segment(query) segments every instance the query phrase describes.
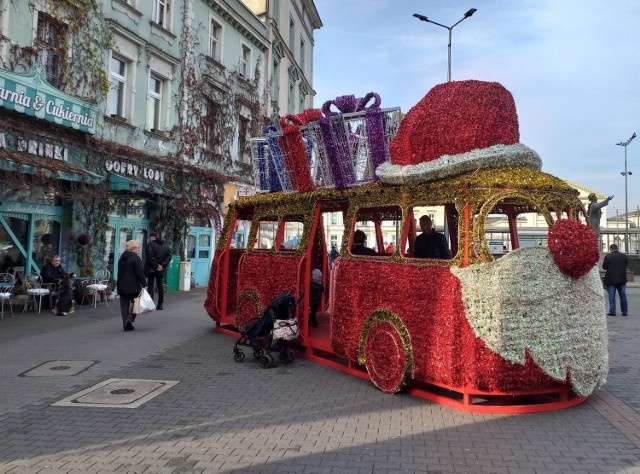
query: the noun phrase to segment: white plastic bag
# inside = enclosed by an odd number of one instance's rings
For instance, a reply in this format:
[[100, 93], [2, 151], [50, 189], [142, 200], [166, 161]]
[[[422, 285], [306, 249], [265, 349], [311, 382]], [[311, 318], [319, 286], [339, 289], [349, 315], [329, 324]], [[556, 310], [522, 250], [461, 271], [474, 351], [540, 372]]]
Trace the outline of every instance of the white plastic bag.
[[153, 300], [145, 288], [143, 288], [140, 293], [138, 297], [134, 301], [133, 314], [142, 314], [150, 312], [155, 310], [156, 306]]

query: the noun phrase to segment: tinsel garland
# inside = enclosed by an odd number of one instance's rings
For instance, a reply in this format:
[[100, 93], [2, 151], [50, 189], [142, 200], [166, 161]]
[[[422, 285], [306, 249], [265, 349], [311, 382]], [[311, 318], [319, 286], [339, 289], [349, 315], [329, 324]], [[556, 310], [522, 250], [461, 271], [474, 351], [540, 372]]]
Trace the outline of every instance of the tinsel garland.
[[285, 162], [279, 139], [280, 138], [280, 134], [277, 128], [273, 125], [264, 126], [263, 132], [266, 137], [269, 149], [270, 158], [269, 187], [269, 192], [275, 192], [283, 190], [291, 190], [291, 184], [285, 168]]
[[[204, 303], [204, 307], [209, 317], [217, 321], [220, 321], [220, 313], [216, 306], [217, 298], [221, 293], [221, 289], [217, 283], [218, 283], [220, 272], [221, 251], [217, 250], [214, 253], [213, 263], [211, 268], [205, 301]], [[224, 239], [225, 235], [221, 235], [219, 239]]]
[[495, 262], [450, 270], [462, 281], [462, 294], [468, 321], [476, 335], [492, 350], [508, 361], [521, 365], [525, 364], [527, 355], [548, 375], [561, 382], [569, 375], [574, 391], [581, 396], [586, 396], [605, 382], [608, 369], [607, 335], [603, 291], [597, 267], [581, 278], [572, 278], [562, 273], [554, 262], [550, 250], [540, 247], [516, 249]]
[[[359, 347], [359, 364], [367, 366], [372, 382], [382, 390], [388, 393], [395, 393], [401, 390], [413, 377], [413, 347], [409, 333], [399, 316], [387, 310], [381, 309], [375, 311], [365, 322], [361, 332]], [[389, 377], [389, 372], [394, 375]]]
[[254, 289], [249, 288], [242, 291], [242, 292], [238, 298], [235, 317], [236, 317], [236, 327], [241, 328], [245, 327], [248, 320], [252, 318], [260, 317], [264, 310], [264, 306], [260, 298]]
[[536, 152], [522, 144], [513, 145], [496, 145], [482, 149], [478, 149], [456, 155], [445, 155], [433, 160], [411, 165], [399, 165], [385, 162], [378, 167], [376, 173], [381, 181], [391, 184], [408, 184], [428, 182], [472, 172], [482, 169], [493, 169], [501, 167], [527, 167], [537, 170], [541, 169], [542, 161]]
[[293, 189], [303, 193], [314, 189], [314, 185], [311, 178], [309, 163], [307, 159], [307, 154], [300, 129], [305, 123], [299, 116], [288, 114], [280, 119], [283, 133], [281, 140], [281, 145], [288, 173]]
[[562, 219], [557, 221], [550, 227], [548, 237], [548, 247], [554, 261], [565, 274], [573, 278], [578, 278], [588, 273], [599, 262], [599, 255], [597, 239], [591, 227], [583, 224], [576, 220]]
[[[302, 292], [298, 285], [298, 273], [303, 256], [292, 252], [287, 254], [281, 253], [277, 254], [269, 251], [255, 251], [250, 254], [246, 254], [242, 260], [239, 272], [238, 292], [242, 294], [248, 291], [256, 295], [259, 301], [269, 304], [273, 298], [282, 293], [288, 291], [297, 296]], [[307, 319], [307, 309], [299, 305], [297, 314], [301, 325], [301, 334], [306, 324], [302, 324]]]
[[[335, 288], [341, 288], [332, 315], [332, 346], [338, 355], [353, 359], [359, 356], [359, 343], [366, 319], [377, 310], [384, 309], [399, 315], [411, 338], [414, 362], [414, 378], [421, 381], [452, 387], [464, 387], [492, 391], [527, 387], [536, 388], [548, 387], [551, 380], [533, 366], [519, 367], [508, 364], [496, 354], [489, 350], [477, 339], [466, 321], [460, 293], [460, 283], [446, 266], [420, 266], [404, 265], [400, 267], [387, 261], [378, 261], [361, 258], [343, 259], [335, 273]], [[388, 298], [390, 294], [408, 297]], [[421, 295], [415, 299], [408, 295]]]

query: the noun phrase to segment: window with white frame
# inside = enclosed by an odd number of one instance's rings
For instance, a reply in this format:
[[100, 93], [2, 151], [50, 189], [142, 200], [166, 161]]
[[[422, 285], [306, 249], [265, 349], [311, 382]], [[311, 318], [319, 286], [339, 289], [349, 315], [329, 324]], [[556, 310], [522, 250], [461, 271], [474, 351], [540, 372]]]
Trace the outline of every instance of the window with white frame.
[[274, 107], [279, 107], [280, 85], [280, 61], [274, 58], [273, 64], [272, 79], [272, 100]]
[[153, 9], [152, 19], [157, 25], [165, 27], [163, 28], [168, 29], [168, 12], [170, 5], [169, 0], [154, 0]]
[[273, 0], [273, 11], [272, 18], [276, 21], [274, 22], [278, 23], [280, 15], [280, 0]]
[[126, 89], [126, 81], [127, 65], [125, 61], [113, 55], [110, 62], [110, 87], [108, 95], [108, 107], [107, 114], [113, 117], [125, 117], [124, 104]]
[[294, 44], [295, 38], [295, 22], [293, 18], [294, 17], [290, 17], [289, 28], [289, 47], [292, 54], [294, 53], [295, 43]]
[[304, 110], [305, 110], [306, 104], [306, 97], [307, 95], [306, 88], [301, 85], [299, 89], [299, 102], [298, 107], [300, 113]]
[[290, 66], [288, 71], [289, 75], [289, 85], [287, 101], [288, 101], [287, 108], [287, 113], [295, 113], [295, 109], [298, 105], [295, 98], [295, 94], [296, 84], [299, 79], [298, 69], [294, 66]]
[[305, 42], [303, 38], [301, 38], [300, 41], [300, 48], [299, 55], [300, 67], [304, 74], [305, 68], [305, 59], [306, 61], [305, 54]]
[[243, 162], [248, 162], [248, 159], [245, 159], [245, 150], [247, 143], [247, 134], [249, 126], [249, 120], [243, 116], [239, 116], [238, 127], [238, 161]]
[[250, 48], [243, 44], [241, 47], [242, 51], [241, 50], [240, 65], [240, 74], [243, 78], [248, 79], [250, 78], [251, 51]]
[[163, 104], [163, 89], [164, 81], [158, 76], [153, 73], [151, 73], [149, 77], [149, 85], [147, 103], [147, 129], [152, 130], [161, 130], [162, 102]]
[[217, 61], [221, 61], [221, 45], [220, 43], [222, 35], [222, 28], [220, 24], [213, 19], [210, 20], [209, 43], [209, 56]]
[[216, 143], [215, 128], [216, 122], [220, 107], [212, 100], [207, 99], [206, 104], [206, 112], [205, 121], [206, 129], [205, 146], [207, 150], [216, 152]]
[[295, 82], [290, 78], [289, 82], [288, 99], [288, 113], [295, 113]]
[[61, 77], [64, 45], [66, 29], [65, 25], [50, 15], [40, 11], [38, 15], [36, 36], [35, 43], [39, 60], [43, 65], [46, 71], [47, 81], [55, 87], [59, 87], [62, 82]]

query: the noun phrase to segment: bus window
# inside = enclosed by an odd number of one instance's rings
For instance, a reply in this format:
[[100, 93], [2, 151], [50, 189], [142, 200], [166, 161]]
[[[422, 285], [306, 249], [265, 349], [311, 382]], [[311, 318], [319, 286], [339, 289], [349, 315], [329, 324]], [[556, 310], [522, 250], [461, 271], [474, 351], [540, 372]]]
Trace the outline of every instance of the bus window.
[[303, 216], [285, 216], [282, 222], [283, 230], [281, 235], [280, 242], [278, 246], [279, 250], [294, 250], [298, 248], [301, 242], [304, 229], [304, 220]]
[[359, 209], [356, 215], [356, 220], [354, 230], [354, 235], [351, 242], [350, 249], [353, 249], [355, 243], [355, 232], [359, 230], [363, 232], [366, 238], [364, 246], [373, 249], [376, 255], [382, 257], [390, 257], [393, 253], [399, 234], [401, 226], [402, 212], [399, 206], [384, 206], [386, 207], [366, 208]]
[[258, 227], [255, 244], [254, 248], [263, 250], [267, 249], [271, 249], [275, 246], [277, 227], [278, 229], [278, 221], [277, 217], [265, 217], [260, 220]]
[[[406, 256], [416, 258], [449, 259], [457, 253], [457, 214], [453, 205], [416, 206], [410, 209], [407, 218], [412, 220], [408, 223], [409, 232], [406, 240], [401, 244]], [[426, 235], [436, 235], [432, 232], [443, 235], [440, 237], [432, 237], [427, 239]]]
[[497, 202], [484, 219], [484, 228], [485, 238], [490, 254], [496, 259], [512, 250], [524, 247], [547, 247], [548, 242], [547, 238], [548, 228], [553, 222], [553, 216], [567, 218], [566, 212], [556, 212], [552, 209], [543, 212], [535, 207], [534, 205], [520, 202], [516, 204], [510, 198]]
[[251, 225], [251, 220], [244, 219], [242, 218], [238, 218], [235, 223], [229, 244], [230, 248], [242, 249], [246, 249], [247, 247], [248, 238]]

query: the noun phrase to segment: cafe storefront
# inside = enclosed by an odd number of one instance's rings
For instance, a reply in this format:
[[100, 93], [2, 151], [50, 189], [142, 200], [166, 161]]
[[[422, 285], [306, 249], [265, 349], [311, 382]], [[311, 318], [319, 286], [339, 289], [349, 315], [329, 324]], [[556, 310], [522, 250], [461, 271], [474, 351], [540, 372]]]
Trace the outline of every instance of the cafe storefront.
[[39, 273], [48, 259], [57, 254], [68, 271], [89, 276], [101, 269], [107, 269], [115, 277], [118, 258], [123, 251], [125, 241], [134, 238], [141, 242], [141, 257], [149, 234], [150, 220], [166, 188], [167, 172], [158, 166], [147, 166], [143, 160], [152, 158], [132, 150], [136, 157], [122, 158], [123, 149], [95, 138], [98, 107], [68, 95], [48, 84], [42, 66], [37, 64], [30, 74], [20, 74], [0, 70], [0, 272]]
[[65, 268], [82, 276], [90, 276], [103, 269], [109, 270], [112, 279], [117, 279], [117, 263], [127, 240], [136, 239], [140, 244], [140, 255], [143, 259], [150, 232], [160, 231], [181, 261], [194, 260], [193, 275], [199, 283], [207, 283], [216, 236], [222, 219], [216, 214], [218, 185], [228, 177], [181, 162], [172, 162], [170, 156], [162, 160], [136, 149], [105, 140], [97, 134], [98, 106], [70, 96], [48, 84], [41, 66], [37, 64], [29, 75], [0, 70], [0, 272], [39, 273], [48, 259], [59, 254]]
[[94, 134], [96, 130], [97, 107], [66, 94], [48, 84], [41, 65], [37, 64], [31, 73], [21, 75], [0, 69], [0, 272], [39, 272], [48, 259], [58, 253], [66, 267], [73, 267], [73, 247], [70, 243], [74, 213], [78, 206], [71, 197], [75, 194], [83, 192], [84, 188], [101, 184], [105, 180], [91, 165], [87, 151], [83, 144], [85, 134]]

